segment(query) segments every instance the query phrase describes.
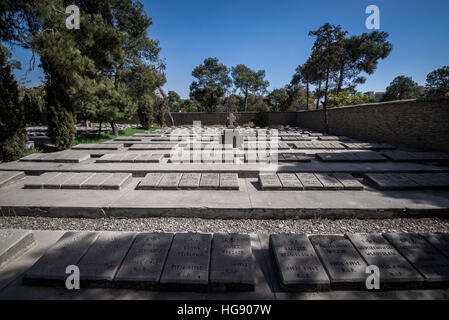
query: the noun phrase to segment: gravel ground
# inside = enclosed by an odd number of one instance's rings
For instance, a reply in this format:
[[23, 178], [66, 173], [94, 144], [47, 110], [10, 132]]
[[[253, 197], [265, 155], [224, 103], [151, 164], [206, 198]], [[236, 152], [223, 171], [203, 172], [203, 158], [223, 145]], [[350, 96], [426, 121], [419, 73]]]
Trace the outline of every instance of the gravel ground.
[[217, 233], [222, 232], [251, 233], [257, 232], [274, 233], [299, 233], [314, 234], [337, 233], [372, 232], [449, 232], [449, 220], [429, 218], [421, 219], [386, 219], [382, 220], [368, 219], [361, 220], [353, 219], [330, 220], [326, 219], [286, 220], [252, 220], [248, 219], [234, 220], [229, 220], [190, 218], [151, 218], [129, 219], [112, 219], [108, 218], [98, 219], [63, 218], [23, 217], [0, 217], [0, 229], [10, 228], [40, 230], [98, 230], [117, 231], [184, 232], [188, 231]]

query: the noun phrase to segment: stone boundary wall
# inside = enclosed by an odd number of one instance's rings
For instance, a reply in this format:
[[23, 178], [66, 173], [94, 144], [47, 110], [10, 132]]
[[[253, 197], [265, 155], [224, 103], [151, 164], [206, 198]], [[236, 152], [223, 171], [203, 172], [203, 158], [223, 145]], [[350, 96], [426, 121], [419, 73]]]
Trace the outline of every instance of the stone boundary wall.
[[[347, 136], [362, 140], [389, 143], [405, 147], [427, 150], [436, 150], [449, 152], [449, 97], [424, 99], [408, 100], [369, 104], [329, 109], [328, 114], [329, 130], [330, 134]], [[297, 112], [297, 125], [301, 127], [320, 131], [324, 131], [324, 115], [321, 109], [320, 110]]]

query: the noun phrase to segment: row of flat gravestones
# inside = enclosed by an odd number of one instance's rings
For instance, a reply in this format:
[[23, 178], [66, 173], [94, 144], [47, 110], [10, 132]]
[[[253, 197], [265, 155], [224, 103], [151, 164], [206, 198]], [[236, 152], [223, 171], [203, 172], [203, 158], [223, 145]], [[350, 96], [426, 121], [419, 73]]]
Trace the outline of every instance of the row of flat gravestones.
[[[37, 176], [28, 176], [24, 183], [24, 189], [85, 189], [108, 190], [120, 190], [132, 182], [132, 173], [99, 173], [85, 172], [81, 173], [71, 172], [47, 172]], [[261, 190], [364, 190], [364, 186], [359, 180], [349, 173], [279, 173], [275, 174], [260, 174], [258, 180]], [[239, 190], [239, 179], [237, 173], [196, 173], [192, 172], [186, 173], [170, 172], [172, 173], [148, 173], [137, 185], [136, 190], [175, 190], [179, 189], [204, 190]], [[402, 190], [449, 189], [449, 173], [365, 173], [364, 181], [381, 190]], [[0, 173], [0, 187], [9, 183], [25, 178], [24, 172], [5, 171]]]
[[[140, 288], [152, 290], [170, 289], [191, 291], [207, 289], [249, 291], [254, 290], [255, 259], [252, 252], [250, 235], [228, 234], [166, 233], [92, 232], [67, 232], [23, 275], [24, 284], [63, 286], [66, 278], [65, 270], [68, 265], [77, 265], [80, 271], [80, 279], [83, 287], [98, 287]], [[271, 235], [269, 241], [269, 249], [280, 286], [284, 291], [324, 291], [332, 289], [339, 290], [366, 290], [367, 266], [375, 266], [379, 269], [378, 277], [381, 290], [398, 289], [449, 288], [449, 234], [440, 233], [418, 234], [406, 234], [391, 233], [381, 234], [318, 235], [314, 236], [289, 234]]]

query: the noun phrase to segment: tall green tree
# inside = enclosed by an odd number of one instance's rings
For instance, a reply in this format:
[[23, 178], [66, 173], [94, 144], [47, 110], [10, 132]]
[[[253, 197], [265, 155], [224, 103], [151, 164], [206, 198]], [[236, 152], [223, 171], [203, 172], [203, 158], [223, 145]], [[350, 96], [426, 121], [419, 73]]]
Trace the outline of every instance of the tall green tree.
[[232, 76], [234, 85], [244, 96], [244, 111], [248, 111], [248, 93], [254, 94], [266, 92], [266, 88], [270, 85], [268, 81], [264, 80], [265, 76], [265, 70], [255, 71], [243, 64], [240, 64], [232, 68], [231, 74]]
[[190, 86], [190, 97], [196, 100], [210, 112], [214, 112], [221, 99], [229, 88], [232, 82], [231, 78], [229, 76], [229, 71], [227, 67], [219, 62], [217, 58], [206, 58], [203, 64], [196, 66], [191, 75], [198, 80], [192, 82]]
[[449, 96], [449, 66], [444, 66], [440, 68], [433, 71], [427, 75], [427, 81], [426, 85], [427, 89], [427, 96]]
[[170, 109], [176, 112], [177, 112], [181, 111], [181, 107], [180, 102], [181, 102], [181, 98], [177, 92], [171, 90], [167, 92], [167, 95], [170, 106]]
[[408, 99], [412, 99], [419, 98], [422, 94], [419, 85], [414, 81], [413, 81], [411, 77], [407, 77], [402, 75], [395, 78], [386, 89], [385, 93], [381, 100], [382, 101], [388, 101]]

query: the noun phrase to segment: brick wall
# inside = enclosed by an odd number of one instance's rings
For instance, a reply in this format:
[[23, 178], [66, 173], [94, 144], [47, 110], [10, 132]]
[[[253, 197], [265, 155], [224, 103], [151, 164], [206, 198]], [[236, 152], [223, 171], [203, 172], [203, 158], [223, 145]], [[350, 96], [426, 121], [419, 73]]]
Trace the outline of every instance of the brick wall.
[[[449, 98], [436, 98], [430, 99], [407, 100], [345, 107], [330, 109], [328, 112], [329, 134], [342, 135], [363, 140], [390, 143], [401, 146], [427, 150], [437, 150], [449, 152]], [[322, 131], [324, 127], [324, 118], [322, 110], [297, 112], [297, 124], [301, 127]]]

